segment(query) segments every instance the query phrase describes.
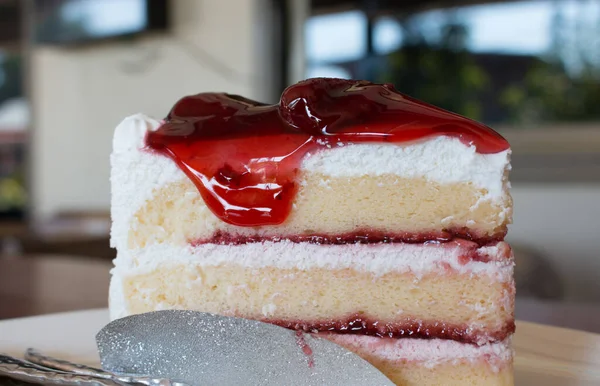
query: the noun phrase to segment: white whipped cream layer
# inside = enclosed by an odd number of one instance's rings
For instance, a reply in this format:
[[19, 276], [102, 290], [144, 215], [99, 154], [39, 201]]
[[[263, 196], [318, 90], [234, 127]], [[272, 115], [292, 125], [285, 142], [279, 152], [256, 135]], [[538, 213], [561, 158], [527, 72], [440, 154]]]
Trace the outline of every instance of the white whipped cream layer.
[[439, 136], [421, 141], [402, 144], [351, 144], [324, 150], [308, 155], [301, 164], [303, 169], [333, 177], [353, 177], [367, 175], [381, 175], [392, 174], [407, 178], [423, 178], [443, 184], [450, 183], [469, 183], [488, 191], [488, 198], [503, 196], [506, 190], [504, 174], [510, 169], [510, 149], [494, 154], [481, 154], [476, 152], [475, 146], [468, 146], [455, 137]]
[[467, 256], [472, 252], [472, 248], [461, 246], [458, 242], [417, 244], [397, 243], [353, 244], [329, 245], [282, 240], [257, 242], [235, 245], [206, 243], [198, 245], [178, 246], [155, 244], [142, 248], [125, 251], [120, 251], [115, 262], [114, 274], [141, 274], [150, 272], [166, 264], [190, 264], [204, 266], [217, 266], [225, 264], [234, 264], [247, 268], [257, 269], [267, 267], [304, 270], [317, 269], [329, 269], [333, 270], [350, 269], [379, 276], [392, 272], [401, 273], [410, 272], [418, 278], [433, 272], [444, 273], [450, 271], [462, 274], [487, 275], [501, 282], [508, 282], [512, 280], [514, 262], [511, 250], [505, 242], [499, 242], [496, 246], [478, 248], [475, 253], [491, 260], [485, 261], [469, 260]]
[[479, 346], [450, 340], [434, 339], [429, 340], [405, 338], [401, 339], [389, 339], [362, 335], [340, 334], [327, 334], [326, 338], [358, 354], [390, 361], [402, 361], [417, 362], [421, 365], [431, 369], [439, 365], [448, 364], [457, 365], [465, 361], [469, 363], [483, 362], [489, 365], [496, 373], [511, 363], [513, 355], [510, 338], [502, 342], [490, 343]]

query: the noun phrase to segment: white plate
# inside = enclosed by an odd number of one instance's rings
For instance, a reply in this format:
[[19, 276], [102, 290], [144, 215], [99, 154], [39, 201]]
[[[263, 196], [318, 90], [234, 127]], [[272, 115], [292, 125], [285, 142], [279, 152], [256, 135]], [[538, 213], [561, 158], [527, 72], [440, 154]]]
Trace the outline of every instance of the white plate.
[[[516, 349], [515, 372], [517, 385], [574, 386], [600, 386], [600, 335], [578, 331], [523, 322], [518, 322], [516, 334], [513, 341]], [[109, 322], [108, 310], [102, 309], [49, 315], [27, 318], [0, 321], [0, 352], [20, 357], [27, 348], [32, 347], [50, 355], [93, 366], [98, 366], [99, 359], [96, 351], [95, 334]]]
[[107, 309], [101, 309], [55, 314], [25, 318], [0, 321], [0, 352], [13, 356], [21, 357], [27, 348], [34, 348], [49, 355], [87, 365], [98, 366], [99, 362], [95, 340], [96, 333], [110, 321]]

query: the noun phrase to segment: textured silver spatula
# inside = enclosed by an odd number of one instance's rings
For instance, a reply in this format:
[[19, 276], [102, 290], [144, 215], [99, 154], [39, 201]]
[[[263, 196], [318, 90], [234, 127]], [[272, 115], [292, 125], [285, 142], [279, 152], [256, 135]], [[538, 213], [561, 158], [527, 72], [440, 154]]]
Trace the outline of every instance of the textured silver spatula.
[[103, 369], [116, 373], [148, 375], [180, 381], [192, 385], [347, 385], [394, 385], [385, 376], [363, 359], [341, 347], [324, 339], [307, 334], [256, 321], [191, 311], [158, 311], [128, 317], [111, 322], [96, 336]]

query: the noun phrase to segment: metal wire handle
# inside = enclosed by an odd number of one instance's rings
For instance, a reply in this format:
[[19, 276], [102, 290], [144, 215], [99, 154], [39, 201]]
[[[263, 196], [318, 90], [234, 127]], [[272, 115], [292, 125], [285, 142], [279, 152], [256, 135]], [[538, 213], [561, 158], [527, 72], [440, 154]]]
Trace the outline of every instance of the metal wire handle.
[[0, 355], [0, 376], [31, 383], [47, 385], [84, 386], [121, 386], [134, 385], [157, 386], [190, 386], [185, 383], [163, 379], [112, 373], [102, 370], [50, 357], [42, 354], [33, 349], [28, 349], [25, 354], [25, 360], [23, 360], [5, 355]]

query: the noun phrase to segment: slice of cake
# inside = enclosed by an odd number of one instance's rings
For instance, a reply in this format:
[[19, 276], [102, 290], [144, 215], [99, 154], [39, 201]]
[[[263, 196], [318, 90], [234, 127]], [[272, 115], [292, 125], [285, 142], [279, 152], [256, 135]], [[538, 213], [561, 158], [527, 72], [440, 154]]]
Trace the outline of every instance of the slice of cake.
[[110, 290], [111, 318], [161, 309], [190, 309], [243, 317], [318, 333], [355, 352], [376, 365], [397, 384], [512, 385], [512, 357], [509, 340], [514, 330], [513, 256], [509, 246], [503, 241], [512, 212], [508, 178], [510, 149], [505, 140], [488, 127], [402, 95], [391, 86], [335, 79], [311, 79], [287, 88], [278, 105], [264, 105], [235, 95], [206, 93], [180, 99], [163, 123], [138, 114], [123, 121], [116, 129], [112, 157], [112, 245], [118, 249]]

